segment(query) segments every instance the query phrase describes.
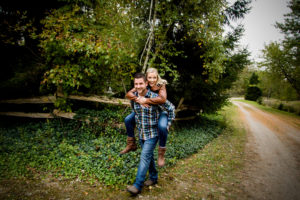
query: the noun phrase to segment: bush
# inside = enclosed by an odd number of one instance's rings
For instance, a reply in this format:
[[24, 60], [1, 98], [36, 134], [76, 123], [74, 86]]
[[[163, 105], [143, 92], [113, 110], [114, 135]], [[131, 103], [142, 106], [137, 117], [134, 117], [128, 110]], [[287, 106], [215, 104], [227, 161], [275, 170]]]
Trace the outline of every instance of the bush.
[[[99, 111], [87, 110], [81, 109], [78, 115], [82, 118], [89, 119], [89, 123], [72, 120], [62, 120], [58, 119], [45, 122], [39, 122], [0, 128], [0, 178], [22, 177], [47, 175], [60, 177], [60, 179], [78, 179], [93, 182], [98, 181], [108, 185], [114, 185], [123, 186], [134, 181], [139, 161], [141, 149], [131, 153], [120, 156], [119, 153], [126, 145], [126, 137], [125, 130], [118, 128], [114, 128], [116, 123], [123, 123], [123, 119], [131, 110], [117, 109], [110, 108]], [[220, 133], [223, 127], [216, 119], [202, 118], [200, 124], [199, 119], [194, 122], [187, 123], [183, 126], [177, 125], [174, 131], [170, 131], [168, 139], [168, 150], [166, 154], [167, 162], [168, 166], [175, 164], [179, 159], [184, 158], [196, 152]], [[157, 151], [155, 155], [157, 158]]]
[[281, 102], [278, 107], [279, 110], [283, 110], [283, 104]]
[[260, 97], [256, 100], [258, 104], [262, 105], [262, 97]]
[[247, 89], [245, 97], [246, 100], [256, 101], [258, 98], [262, 96], [262, 90], [256, 86], [249, 86]]

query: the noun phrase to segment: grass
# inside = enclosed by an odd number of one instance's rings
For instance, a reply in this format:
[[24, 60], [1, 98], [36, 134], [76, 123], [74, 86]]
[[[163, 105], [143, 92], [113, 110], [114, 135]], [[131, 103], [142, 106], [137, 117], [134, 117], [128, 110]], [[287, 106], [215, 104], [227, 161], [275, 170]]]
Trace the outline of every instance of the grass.
[[283, 101], [276, 99], [266, 98], [262, 98], [261, 104], [267, 106], [277, 109], [289, 112], [294, 113], [300, 116], [300, 101]]
[[226, 127], [220, 136], [205, 146], [205, 148], [188, 158], [183, 160], [174, 167], [166, 169], [162, 174], [160, 178], [159, 186], [146, 190], [144, 197], [146, 199], [228, 199], [239, 199], [243, 195], [240, 188], [240, 179], [239, 175], [244, 163], [244, 149], [246, 141], [246, 133], [239, 120], [235, 120], [239, 117], [236, 106], [231, 105], [224, 108], [219, 114], [226, 126]]
[[[145, 188], [139, 198], [144, 199], [237, 199], [241, 196], [239, 172], [242, 169], [244, 161], [244, 148], [246, 140], [246, 135], [244, 130], [239, 122], [237, 108], [232, 105], [226, 107], [217, 115], [212, 115], [207, 117], [225, 124], [225, 128], [220, 135], [196, 153], [187, 158], [179, 160], [175, 165], [165, 168], [159, 170], [159, 184], [153, 187]], [[124, 189], [116, 188], [97, 183], [92, 184], [79, 180], [68, 180], [58, 177], [48, 177], [42, 179], [20, 178], [5, 180], [0, 181], [0, 198], [11, 199], [108, 199], [132, 199]], [[171, 162], [170, 158], [167, 162]]]
[[300, 119], [300, 116], [296, 114], [280, 110], [272, 108], [267, 106], [261, 105], [254, 101], [252, 101], [239, 99], [234, 101], [238, 101], [250, 104], [258, 108], [271, 113], [278, 114], [285, 116], [293, 117], [299, 119]]

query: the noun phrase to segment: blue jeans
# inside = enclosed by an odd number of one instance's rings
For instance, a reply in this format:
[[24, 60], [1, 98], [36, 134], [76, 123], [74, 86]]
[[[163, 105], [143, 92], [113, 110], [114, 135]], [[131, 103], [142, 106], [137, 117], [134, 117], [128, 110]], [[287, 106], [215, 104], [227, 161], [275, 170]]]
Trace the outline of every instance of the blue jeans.
[[135, 121], [135, 112], [131, 112], [127, 117], [126, 115], [124, 122], [125, 120], [125, 124], [128, 137], [135, 137], [134, 133]]
[[[165, 147], [166, 145], [167, 138], [168, 134], [167, 123], [168, 125], [168, 117], [167, 112], [163, 111], [164, 112], [160, 112], [158, 123], [159, 141], [159, 146], [161, 147]], [[135, 121], [135, 114], [133, 111], [132, 113], [128, 115], [125, 119], [125, 124], [127, 132], [128, 137], [135, 137], [134, 133]]]
[[158, 137], [157, 137], [146, 140], [140, 140], [140, 144], [142, 148], [141, 156], [140, 157], [140, 161], [139, 165], [135, 182], [133, 185], [139, 190], [141, 190], [143, 186], [146, 176], [148, 169], [149, 171], [149, 179], [155, 181], [157, 181], [158, 177], [158, 173], [155, 166], [154, 155], [153, 153], [155, 148], [158, 141]]

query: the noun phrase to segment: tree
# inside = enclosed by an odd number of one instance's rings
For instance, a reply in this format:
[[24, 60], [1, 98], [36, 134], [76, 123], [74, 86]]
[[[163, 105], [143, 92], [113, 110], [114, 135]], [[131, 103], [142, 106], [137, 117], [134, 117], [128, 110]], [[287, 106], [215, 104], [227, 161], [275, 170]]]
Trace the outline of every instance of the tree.
[[287, 55], [290, 59], [290, 61], [293, 66], [298, 66], [299, 68], [300, 62], [300, 36], [299, 32], [300, 28], [300, 4], [299, 0], [290, 0], [288, 4], [288, 6], [291, 10], [291, 12], [285, 15], [284, 23], [279, 23], [277, 22], [275, 27], [279, 29], [284, 35], [283, 45], [286, 50], [288, 54]]
[[45, 17], [48, 10], [62, 6], [62, 2], [46, 0], [42, 2], [30, 1], [23, 2], [11, 0], [9, 1], [1, 1], [0, 6], [0, 13], [1, 21], [0, 26], [1, 30], [0, 39], [1, 60], [0, 77], [0, 86], [1, 98], [15, 97], [35, 95], [39, 94], [39, 87], [41, 79], [45, 69], [43, 67], [43, 60], [40, 54], [38, 45], [39, 41], [31, 37], [32, 31], [40, 32], [42, 27], [40, 20]]
[[249, 80], [249, 84], [247, 88], [246, 94], [245, 95], [245, 99], [248, 100], [255, 101], [262, 96], [262, 91], [257, 85], [260, 81], [259, 82], [258, 75], [254, 72], [253, 72]]
[[223, 28], [225, 24], [230, 24], [230, 20], [234, 20], [244, 16], [249, 10], [248, 5], [251, 1], [238, 1], [230, 7], [225, 4], [221, 1], [175, 1], [170, 2], [163, 1], [158, 3], [157, 8], [157, 23], [155, 31], [155, 39], [150, 60], [149, 65], [158, 68], [162, 74], [169, 80], [170, 84], [168, 88], [168, 97], [176, 104], [183, 98], [185, 104], [196, 106], [206, 112], [211, 112], [220, 108], [226, 102], [227, 96], [223, 94], [225, 90], [231, 87], [232, 82], [237, 78], [237, 74], [242, 70], [245, 65], [249, 64], [247, 57], [249, 54], [245, 49], [235, 52], [237, 45], [236, 45], [244, 29], [240, 26], [236, 28], [225, 37], [223, 37]]
[[286, 79], [282, 79], [282, 77], [277, 75], [278, 74], [271, 73], [265, 70], [262, 70], [257, 72], [259, 76], [260, 82], [258, 85], [262, 90], [263, 94], [263, 96], [266, 96], [268, 98], [274, 98], [282, 100], [297, 100], [297, 94], [294, 88], [292, 88], [288, 81]]
[[249, 80], [252, 73], [252, 70], [248, 68], [250, 67], [245, 67], [238, 75], [238, 76], [237, 80], [233, 83], [232, 87], [228, 90], [229, 95], [233, 97], [238, 96], [244, 96], [246, 92], [247, 88], [249, 84]]
[[245, 96], [245, 99], [248, 100], [255, 101], [261, 97], [262, 96], [262, 92], [260, 88], [256, 86], [249, 86], [247, 89]]
[[45, 74], [42, 84], [46, 84], [55, 88], [62, 87], [63, 91], [68, 94], [78, 91], [88, 90], [91, 93], [104, 93], [110, 86], [118, 84], [117, 88], [122, 89], [122, 83], [127, 76], [129, 80], [130, 74], [136, 70], [137, 56], [140, 50], [139, 44], [140, 30], [133, 28], [130, 13], [132, 9], [120, 1], [98, 2], [81, 1], [85, 3], [78, 5], [73, 3], [52, 11], [43, 22], [44, 26], [42, 33], [38, 35], [41, 41], [40, 45], [43, 51], [43, 55], [46, 61], [45, 65], [48, 69]]
[[251, 85], [257, 85], [260, 81], [259, 80], [259, 76], [254, 72], [253, 72], [250, 78], [249, 83]]
[[261, 64], [261, 66], [264, 66], [270, 73], [274, 73], [280, 75], [282, 79], [286, 79], [297, 92], [300, 99], [300, 54], [299, 50], [300, 44], [300, 36], [299, 32], [300, 24], [300, 2], [297, 0], [291, 0], [288, 5], [291, 10], [291, 13], [285, 15], [285, 19], [284, 23], [277, 23], [276, 27], [280, 29], [282, 33], [284, 33], [285, 37], [282, 43], [277, 42], [273, 42], [268, 45], [266, 45], [263, 51], [263, 56], [264, 60]]
[[194, 0], [166, 0], [138, 1], [116, 0], [109, 1], [77, 0], [73, 1], [65, 0], [59, 0], [60, 4], [56, 8], [43, 10], [43, 17], [39, 18], [41, 23], [39, 28], [35, 29], [35, 24], [26, 28], [31, 28], [28, 35], [36, 42], [37, 53], [41, 59], [41, 68], [44, 76], [38, 76], [41, 81], [42, 88], [51, 93], [61, 88], [66, 95], [80, 92], [102, 94], [111, 86], [120, 95], [131, 83], [130, 77], [134, 72], [142, 70], [142, 63], [146, 63], [146, 67], [156, 67], [164, 78], [169, 81], [168, 92], [168, 97], [176, 106], [180, 100], [184, 98], [184, 103], [201, 109], [205, 112], [212, 112], [217, 110], [226, 102], [227, 98], [224, 91], [229, 88], [236, 79], [238, 74], [249, 62], [248, 58], [249, 52], [245, 49], [238, 49], [237, 43], [243, 32], [242, 26], [232, 27], [232, 31], [224, 37], [224, 25], [230, 25], [232, 21], [243, 17], [249, 10], [250, 0], [237, 0], [231, 7], [226, 0], [208, 0], [204, 1]]
[[[239, 26], [223, 38], [223, 26], [233, 20], [241, 17], [249, 11], [248, 5], [250, 1], [240, 0], [230, 7], [226, 6], [223, 1], [181, 1], [177, 0], [169, 1], [141, 1], [133, 3], [125, 1], [116, 0], [109, 3], [86, 3], [90, 1], [80, 1], [82, 5], [68, 5], [52, 12], [44, 22], [45, 27], [41, 37], [41, 45], [44, 50], [49, 69], [46, 73], [43, 82], [56, 87], [62, 84], [64, 91], [70, 89], [67, 93], [79, 91], [85, 88], [92, 92], [95, 85], [104, 86], [96, 89], [102, 93], [107, 86], [105, 79], [120, 86], [118, 80], [124, 79], [134, 72], [142, 70], [142, 63], [158, 68], [160, 72], [170, 83], [168, 96], [176, 105], [183, 97], [186, 104], [196, 106], [206, 112], [214, 111], [221, 107], [228, 97], [223, 94], [225, 89], [229, 88], [243, 67], [248, 63], [247, 57], [249, 53], [245, 50], [235, 53], [236, 44], [244, 29]], [[147, 55], [144, 54], [142, 43], [143, 41], [147, 50]], [[106, 41], [97, 45], [97, 38]], [[138, 63], [140, 57], [142, 62]], [[149, 31], [149, 36], [145, 33]], [[75, 39], [70, 40], [70, 36]]]

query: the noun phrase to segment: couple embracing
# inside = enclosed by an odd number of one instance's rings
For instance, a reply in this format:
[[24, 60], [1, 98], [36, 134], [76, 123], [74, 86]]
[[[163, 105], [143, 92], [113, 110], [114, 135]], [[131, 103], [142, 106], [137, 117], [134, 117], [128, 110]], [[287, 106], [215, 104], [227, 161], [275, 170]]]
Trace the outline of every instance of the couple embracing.
[[[132, 101], [133, 112], [125, 118], [125, 123], [128, 137], [127, 138], [127, 147], [119, 154], [124, 154], [137, 149], [134, 131], [135, 125], [139, 134], [139, 141], [142, 148], [136, 179], [133, 185], [127, 188], [128, 192], [135, 195], [141, 192], [143, 186], [150, 186], [157, 183], [158, 173], [155, 166], [155, 162], [153, 153], [157, 143], [159, 142], [158, 155], [158, 166], [162, 167], [165, 163], [164, 155], [166, 151], [166, 144], [168, 133], [168, 131], [172, 121], [175, 117], [175, 108], [173, 104], [166, 99], [167, 94], [166, 89], [166, 81], [159, 76], [157, 69], [153, 68], [149, 68], [146, 73], [146, 75], [142, 73], [136, 73], [134, 77], [134, 88], [127, 93], [126, 97]], [[149, 180], [145, 181], [146, 175], [149, 170]]]

